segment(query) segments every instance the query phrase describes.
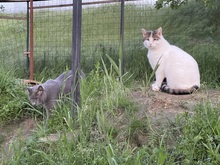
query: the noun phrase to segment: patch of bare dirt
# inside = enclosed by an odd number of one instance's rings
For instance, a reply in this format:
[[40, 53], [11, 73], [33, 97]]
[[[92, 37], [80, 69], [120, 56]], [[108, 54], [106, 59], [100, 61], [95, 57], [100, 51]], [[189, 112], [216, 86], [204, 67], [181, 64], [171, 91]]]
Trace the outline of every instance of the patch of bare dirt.
[[[21, 140], [26, 140], [32, 133], [32, 132], [37, 125], [37, 123], [34, 119], [30, 118], [17, 122], [19, 121], [15, 122], [6, 125], [0, 126], [0, 130], [1, 140], [2, 141], [1, 146], [2, 146], [0, 152], [0, 161], [3, 156], [11, 156], [11, 151], [9, 151], [10, 145], [15, 140], [19, 138], [21, 138]], [[7, 155], [3, 154], [6, 153], [7, 153]]]
[[215, 90], [213, 89], [209, 90], [201, 89], [198, 91], [192, 94], [188, 95], [173, 95], [162, 92], [156, 92], [149, 89], [145, 92], [144, 92], [140, 90], [134, 91], [132, 94], [132, 100], [139, 105], [140, 109], [138, 113], [139, 116], [143, 116], [143, 113], [146, 113], [153, 118], [157, 119], [158, 118], [164, 117], [170, 119], [174, 117], [178, 114], [186, 112], [192, 112], [196, 105], [201, 104], [199, 103], [210, 101], [214, 104], [217, 104], [220, 100], [220, 90]]
[[[168, 123], [173, 122], [178, 114], [181, 114], [186, 112], [193, 113], [194, 110], [197, 105], [201, 103], [207, 103], [207, 100], [208, 101], [215, 105], [220, 103], [220, 90], [213, 90], [215, 89], [209, 90], [201, 89], [195, 93], [190, 95], [173, 95], [161, 92], [155, 92], [150, 89], [146, 91], [141, 90], [133, 91], [131, 95], [133, 102], [138, 105], [138, 110], [135, 115], [140, 120], [145, 117], [147, 117], [155, 128], [164, 129], [168, 126]], [[135, 133], [133, 138], [131, 139], [136, 146], [140, 146], [146, 144], [148, 138], [148, 134], [140, 130], [136, 130], [138, 131]]]

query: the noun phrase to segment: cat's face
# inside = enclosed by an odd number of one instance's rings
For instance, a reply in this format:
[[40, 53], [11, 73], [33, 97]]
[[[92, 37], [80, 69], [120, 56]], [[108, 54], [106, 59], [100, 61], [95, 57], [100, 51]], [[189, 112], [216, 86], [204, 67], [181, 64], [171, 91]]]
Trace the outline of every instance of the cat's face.
[[35, 106], [42, 105], [44, 103], [45, 97], [45, 92], [43, 86], [39, 85], [35, 85], [37, 86], [29, 87], [27, 89], [29, 93], [28, 97], [30, 102], [31, 102], [32, 105], [37, 105]]
[[142, 29], [143, 39], [143, 43], [146, 48], [151, 49], [157, 48], [160, 43], [160, 42], [162, 35], [162, 28], [158, 28], [160, 29], [152, 31], [147, 31], [144, 29]]

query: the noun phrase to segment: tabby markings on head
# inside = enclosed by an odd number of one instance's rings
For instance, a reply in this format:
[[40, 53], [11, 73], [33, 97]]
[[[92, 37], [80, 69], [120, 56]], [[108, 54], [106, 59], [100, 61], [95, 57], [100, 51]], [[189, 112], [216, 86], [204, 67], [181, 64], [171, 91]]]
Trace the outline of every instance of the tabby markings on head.
[[146, 31], [143, 37], [143, 42], [146, 40], [150, 41], [149, 40], [150, 36], [151, 37], [155, 40], [159, 40], [160, 38], [158, 34], [158, 31], [156, 30], [152, 31]]

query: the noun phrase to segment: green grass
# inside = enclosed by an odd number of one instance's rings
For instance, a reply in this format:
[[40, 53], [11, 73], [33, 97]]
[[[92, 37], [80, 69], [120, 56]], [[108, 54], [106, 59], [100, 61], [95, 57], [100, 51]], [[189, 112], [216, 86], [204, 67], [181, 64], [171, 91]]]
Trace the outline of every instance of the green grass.
[[0, 89], [0, 97], [1, 95], [0, 104], [0, 118], [1, 124], [8, 123], [23, 118], [29, 114], [30, 116], [30, 112], [27, 111], [28, 105], [28, 100], [25, 91], [26, 90], [24, 85], [22, 84], [22, 80], [19, 80], [13, 77], [14, 73], [13, 71], [7, 72], [2, 69], [0, 69], [0, 84], [1, 82]]
[[[119, 58], [119, 6], [115, 5], [96, 9], [83, 10], [82, 47], [81, 65], [86, 74], [86, 78], [81, 80], [81, 106], [72, 114], [72, 99], [67, 97], [62, 99], [46, 125], [44, 110], [29, 105], [25, 91], [25, 86], [21, 85], [16, 78], [26, 78], [25, 64], [26, 58], [22, 55], [23, 46], [16, 49], [12, 46], [19, 41], [14, 40], [11, 32], [21, 30], [17, 39], [25, 39], [25, 29], [21, 28], [21, 22], [3, 20], [5, 30], [0, 32], [8, 37], [3, 38], [8, 42], [12, 40], [16, 42], [12, 44], [4, 43], [4, 39], [0, 43], [6, 44], [2, 47], [1, 64], [7, 66], [0, 70], [0, 87], [1, 91], [0, 118], [5, 123], [31, 116], [36, 117], [39, 123], [33, 134], [25, 141], [19, 138], [11, 143], [8, 151], [13, 151], [13, 156], [9, 157], [3, 151], [2, 164], [98, 164], [102, 165], [113, 164], [139, 165], [148, 164], [220, 164], [219, 153], [220, 128], [219, 123], [219, 104], [213, 105], [208, 99], [196, 106], [193, 114], [187, 113], [177, 116], [173, 122], [168, 122], [157, 128], [147, 115], [137, 117], [136, 113], [140, 110], [138, 106], [132, 102], [129, 94], [134, 87], [134, 79], [144, 83], [144, 88], [150, 85], [152, 71], [147, 61], [146, 55], [147, 51], [142, 45], [140, 28], [155, 29], [162, 26], [165, 38], [193, 55], [198, 62], [201, 74], [201, 81], [205, 88], [215, 87], [219, 88], [220, 75], [219, 62], [219, 23], [210, 14], [215, 10], [203, 10], [201, 3], [191, 4], [174, 11], [167, 8], [158, 11], [149, 7], [126, 6], [125, 21], [125, 75], [120, 75]], [[35, 25], [35, 78], [39, 81], [44, 81], [50, 77], [54, 78], [64, 70], [71, 65], [71, 12], [67, 11], [55, 12], [43, 12], [36, 12]], [[41, 138], [57, 132], [57, 142], [42, 142]], [[4, 142], [5, 137], [1, 134], [0, 143]], [[50, 19], [46, 16], [48, 13], [54, 15]], [[208, 14], [208, 19], [203, 15]], [[63, 26], [59, 25], [61, 21]]]
[[[67, 98], [61, 101], [49, 120], [46, 128], [45, 125], [45, 120], [39, 120], [39, 124], [32, 135], [26, 140], [18, 139], [11, 144], [9, 150], [13, 152], [13, 157], [9, 157], [3, 156], [3, 164], [99, 164], [180, 164], [219, 164], [219, 138], [220, 134], [219, 119], [219, 104], [214, 105], [207, 100], [196, 106], [193, 114], [187, 113], [176, 117], [175, 121], [165, 123], [159, 127], [152, 123], [147, 115], [137, 117], [138, 107], [130, 100], [129, 95], [130, 90], [120, 81], [118, 81], [117, 67], [110, 66], [110, 70], [107, 69], [105, 64], [101, 61], [96, 64], [95, 68], [81, 83], [81, 95], [82, 103], [73, 119], [71, 115], [71, 99]], [[43, 141], [40, 138], [49, 136], [52, 132], [57, 134], [57, 142]], [[32, 108], [32, 112], [38, 112]], [[35, 114], [39, 117], [39, 113]], [[20, 99], [20, 96], [15, 97]]]
[[220, 160], [218, 156], [219, 152], [219, 135], [220, 131], [219, 122], [219, 104], [217, 107], [212, 105], [210, 102], [206, 102], [208, 103], [201, 104], [196, 107], [195, 112], [192, 116], [187, 113], [183, 116], [185, 121], [185, 123], [182, 129], [183, 130], [183, 134], [179, 141], [177, 142], [179, 142], [177, 146], [177, 153], [174, 154], [180, 154], [183, 160], [180, 161], [187, 163], [188, 162], [195, 162], [192, 164], [219, 164]]

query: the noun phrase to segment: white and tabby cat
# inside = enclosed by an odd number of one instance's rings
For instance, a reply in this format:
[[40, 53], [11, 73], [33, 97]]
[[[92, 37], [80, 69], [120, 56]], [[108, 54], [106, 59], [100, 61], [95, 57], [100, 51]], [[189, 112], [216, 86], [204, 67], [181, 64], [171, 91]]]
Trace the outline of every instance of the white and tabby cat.
[[[192, 56], [176, 46], [170, 45], [168, 41], [163, 37], [162, 32], [161, 26], [159, 29], [152, 31], [147, 31], [144, 29], [142, 29], [143, 38], [143, 42], [144, 46], [148, 49], [148, 54], [147, 56], [152, 69], [154, 69], [158, 62], [159, 66], [156, 72], [156, 81], [152, 84], [152, 88], [155, 92], [160, 90], [167, 93], [176, 94], [190, 94], [200, 87], [200, 75], [198, 65]], [[165, 83], [162, 82], [166, 79]]]

